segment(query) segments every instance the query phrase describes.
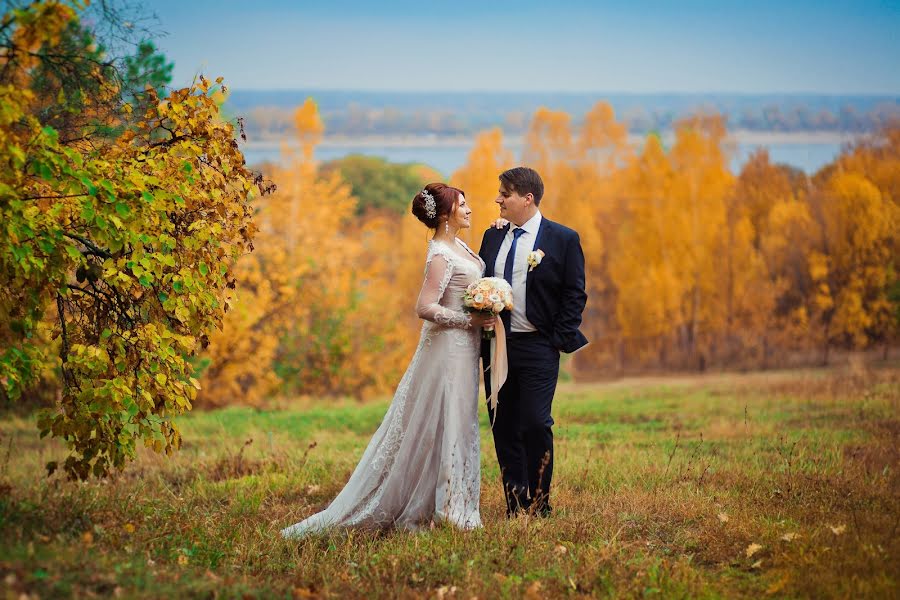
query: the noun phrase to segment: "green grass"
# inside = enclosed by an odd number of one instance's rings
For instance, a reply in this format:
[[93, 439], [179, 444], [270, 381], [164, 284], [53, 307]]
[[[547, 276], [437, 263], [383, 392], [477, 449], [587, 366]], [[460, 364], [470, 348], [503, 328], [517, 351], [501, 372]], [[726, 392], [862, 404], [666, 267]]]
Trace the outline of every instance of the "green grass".
[[298, 598], [322, 596], [485, 598], [552, 597], [662, 597], [666, 598], [775, 597], [897, 597], [900, 572], [900, 369], [806, 372], [636, 380], [600, 385], [562, 385], [555, 401], [556, 459], [553, 518], [505, 520], [492, 439], [482, 413], [482, 530], [464, 533], [443, 525], [420, 533], [347, 531], [291, 542], [280, 540], [278, 530], [324, 507], [343, 485], [383, 415], [388, 400], [362, 405], [347, 401], [274, 412], [240, 408], [188, 415], [181, 423], [185, 447], [171, 459], [146, 451], [117, 478], [80, 484], [43, 476], [43, 464], [64, 455], [59, 443], [39, 440], [32, 420], [13, 417], [0, 421], [0, 572], [7, 598], [29, 593], [43, 598], [68, 596]]

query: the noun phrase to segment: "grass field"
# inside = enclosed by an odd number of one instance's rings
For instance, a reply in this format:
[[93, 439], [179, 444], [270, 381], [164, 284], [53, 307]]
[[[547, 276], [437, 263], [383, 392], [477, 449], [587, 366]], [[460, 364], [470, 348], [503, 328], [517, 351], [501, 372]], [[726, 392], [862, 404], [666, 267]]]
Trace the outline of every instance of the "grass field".
[[343, 532], [291, 542], [281, 540], [277, 531], [325, 506], [342, 487], [386, 409], [387, 400], [365, 405], [311, 403], [288, 410], [259, 412], [241, 407], [183, 418], [184, 449], [169, 460], [146, 451], [116, 479], [81, 484], [43, 476], [43, 463], [63, 455], [60, 444], [39, 440], [32, 421], [12, 416], [0, 422], [0, 573], [6, 598], [71, 596], [296, 598], [319, 597], [447, 598], [632, 597], [697, 598], [738, 597], [888, 598], [900, 595], [900, 367], [618, 381], [612, 384], [562, 386], [555, 401], [556, 462], [553, 517], [505, 519], [493, 443], [482, 415], [482, 513], [485, 529], [466, 533], [445, 526], [418, 533]]

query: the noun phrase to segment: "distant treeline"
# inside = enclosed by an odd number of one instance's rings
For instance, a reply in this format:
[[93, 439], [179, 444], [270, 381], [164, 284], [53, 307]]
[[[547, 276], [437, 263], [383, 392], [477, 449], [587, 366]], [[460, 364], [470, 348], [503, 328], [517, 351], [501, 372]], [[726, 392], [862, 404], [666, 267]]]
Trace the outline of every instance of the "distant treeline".
[[395, 93], [385, 92], [289, 91], [245, 91], [232, 93], [227, 105], [228, 110], [243, 117], [248, 135], [255, 140], [292, 135], [293, 109], [308, 96], [317, 100], [328, 134], [343, 136], [415, 135], [468, 136], [492, 127], [500, 127], [507, 136], [517, 136], [525, 133], [535, 111], [542, 105], [572, 114], [576, 128], [596, 101], [603, 100], [610, 104], [631, 133], [644, 134], [654, 131], [669, 131], [679, 119], [700, 112], [714, 112], [725, 116], [728, 129], [762, 132], [818, 132], [863, 133], [877, 130], [900, 116], [900, 96], [750, 95], [706, 94], [689, 95], [610, 94]]

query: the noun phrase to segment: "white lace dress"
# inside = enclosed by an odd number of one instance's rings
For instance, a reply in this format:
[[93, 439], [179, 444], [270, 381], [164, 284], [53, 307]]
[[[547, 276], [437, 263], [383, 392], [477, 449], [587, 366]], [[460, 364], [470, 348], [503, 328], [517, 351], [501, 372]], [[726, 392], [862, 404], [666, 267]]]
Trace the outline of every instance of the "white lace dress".
[[428, 247], [424, 283], [417, 302], [417, 313], [424, 321], [418, 346], [407, 370], [401, 380], [386, 414], [345, 487], [325, 510], [282, 530], [282, 537], [291, 538], [337, 526], [344, 527], [416, 529], [431, 522], [446, 522], [463, 529], [480, 528], [480, 440], [478, 414], [480, 329], [471, 327], [471, 317], [462, 311], [462, 298], [465, 288], [483, 275], [484, 262], [460, 240], [454, 249], [445, 242], [431, 240]]

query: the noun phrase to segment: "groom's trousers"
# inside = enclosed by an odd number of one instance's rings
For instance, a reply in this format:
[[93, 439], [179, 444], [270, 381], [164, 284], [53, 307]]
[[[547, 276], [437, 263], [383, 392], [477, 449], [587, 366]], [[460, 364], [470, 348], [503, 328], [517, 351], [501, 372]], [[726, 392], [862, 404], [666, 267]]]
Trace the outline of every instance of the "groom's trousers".
[[[522, 509], [530, 509], [541, 515], [550, 514], [549, 494], [553, 471], [553, 442], [551, 409], [559, 372], [560, 353], [545, 336], [537, 332], [507, 333], [508, 378], [500, 390], [493, 433], [498, 461], [501, 469], [508, 514], [511, 515]], [[485, 376], [486, 392], [490, 395], [490, 377]], [[489, 415], [493, 421], [494, 417], [489, 407]]]

